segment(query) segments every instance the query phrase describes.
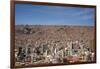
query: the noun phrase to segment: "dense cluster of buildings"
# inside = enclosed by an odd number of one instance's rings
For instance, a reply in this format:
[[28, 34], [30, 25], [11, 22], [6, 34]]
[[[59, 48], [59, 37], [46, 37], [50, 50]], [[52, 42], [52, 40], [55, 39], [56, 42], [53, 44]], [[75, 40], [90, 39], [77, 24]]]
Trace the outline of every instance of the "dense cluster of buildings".
[[[26, 37], [22, 38], [23, 40], [18, 39], [18, 36], [16, 36], [15, 45], [16, 45], [15, 47], [15, 51], [16, 65], [23, 65], [23, 64], [25, 65], [34, 64], [32, 65], [37, 64], [45, 64], [49, 63], [53, 64], [62, 63], [69, 63], [84, 62], [90, 62], [94, 61], [95, 57], [95, 52], [94, 47], [95, 49], [94, 44], [94, 40], [87, 40], [87, 42], [86, 44], [84, 40], [77, 40], [67, 39], [67, 38], [63, 40], [47, 39], [49, 40], [41, 40], [41, 38], [37, 41], [32, 41], [35, 39], [30, 37], [31, 36], [30, 34], [32, 33], [30, 29], [25, 29], [24, 36], [26, 35]], [[29, 30], [28, 32], [26, 31]]]

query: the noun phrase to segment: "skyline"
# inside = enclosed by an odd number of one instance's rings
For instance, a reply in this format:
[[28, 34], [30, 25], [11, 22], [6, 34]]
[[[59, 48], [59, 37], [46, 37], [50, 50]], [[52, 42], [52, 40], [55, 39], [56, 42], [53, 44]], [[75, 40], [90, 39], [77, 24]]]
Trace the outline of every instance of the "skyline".
[[15, 24], [18, 25], [27, 25], [25, 24], [32, 25], [74, 25], [89, 26], [94, 26], [94, 8], [87, 8], [73, 7], [69, 7], [53, 6], [38, 5], [24, 4], [16, 4], [15, 7]]

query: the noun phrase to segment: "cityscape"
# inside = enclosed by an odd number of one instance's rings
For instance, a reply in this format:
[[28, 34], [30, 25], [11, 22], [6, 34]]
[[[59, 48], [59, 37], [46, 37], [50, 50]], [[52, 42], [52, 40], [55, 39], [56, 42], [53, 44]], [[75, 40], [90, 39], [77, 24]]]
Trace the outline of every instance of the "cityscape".
[[95, 22], [94, 16], [94, 12], [95, 12], [94, 8], [77, 7], [63, 6], [55, 6], [41, 5], [23, 4], [16, 4], [15, 7], [15, 50], [14, 48], [15, 56], [15, 66], [21, 66], [36, 65], [43, 64], [41, 65], [50, 64], [67, 64], [82, 63], [95, 62], [95, 54], [96, 56], [95, 47], [95, 26], [94, 22]]
[[15, 54], [16, 62], [16, 66], [24, 65], [28, 65], [43, 64], [52, 63], [50, 64], [65, 63], [74, 63], [79, 62], [77, 63], [86, 62], [91, 62], [95, 61], [95, 50], [94, 31], [94, 27], [90, 26], [56, 26], [40, 25], [16, 25], [15, 31], [16, 29], [15, 44]]

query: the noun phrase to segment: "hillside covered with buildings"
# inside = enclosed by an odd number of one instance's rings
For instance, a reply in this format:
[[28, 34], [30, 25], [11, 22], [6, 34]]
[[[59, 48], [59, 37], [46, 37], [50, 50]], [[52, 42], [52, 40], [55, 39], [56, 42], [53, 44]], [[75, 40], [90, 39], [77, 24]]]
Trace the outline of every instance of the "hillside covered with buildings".
[[79, 62], [77, 63], [86, 62], [91, 62], [95, 61], [95, 34], [94, 26], [77, 26], [59, 25], [16, 25], [15, 28], [15, 55], [16, 61], [15, 65], [18, 66], [22, 65], [26, 65], [33, 64], [31, 65], [40, 64], [45, 64], [49, 63], [53, 64], [62, 63], [74, 63]]

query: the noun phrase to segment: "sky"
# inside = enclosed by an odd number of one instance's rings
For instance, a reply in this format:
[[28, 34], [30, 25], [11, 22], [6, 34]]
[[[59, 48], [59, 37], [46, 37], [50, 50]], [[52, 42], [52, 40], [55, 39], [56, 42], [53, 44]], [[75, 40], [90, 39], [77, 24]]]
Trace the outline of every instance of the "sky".
[[29, 25], [74, 25], [89, 26], [94, 26], [94, 8], [90, 8], [74, 7], [70, 7], [66, 6], [68, 7], [56, 6], [52, 6], [40, 5], [24, 4], [16, 4], [15, 7], [15, 24], [17, 25], [21, 25], [25, 24], [24, 25], [28, 24]]

